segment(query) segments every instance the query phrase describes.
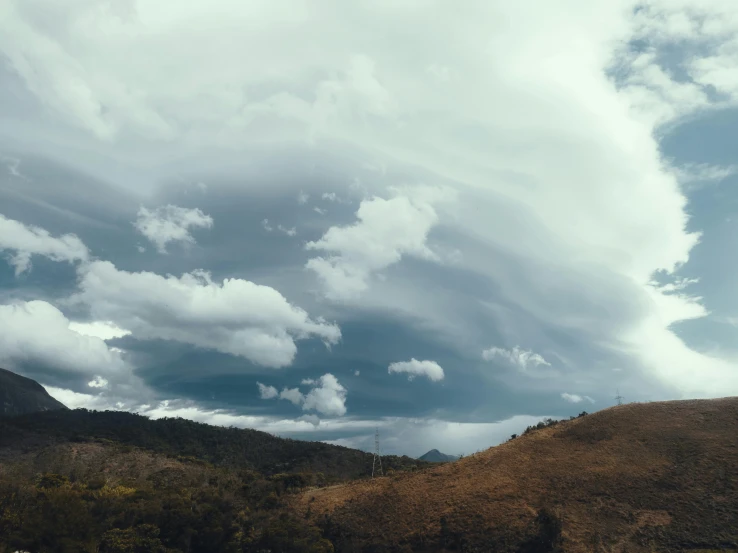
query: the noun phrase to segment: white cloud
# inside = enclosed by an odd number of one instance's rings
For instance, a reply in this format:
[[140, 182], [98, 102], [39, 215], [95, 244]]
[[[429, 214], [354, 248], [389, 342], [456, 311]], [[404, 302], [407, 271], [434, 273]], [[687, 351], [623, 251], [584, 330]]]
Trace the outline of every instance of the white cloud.
[[324, 215], [328, 212], [326, 210], [315, 206], [314, 208], [313, 206], [313, 211], [319, 214], [320, 215]]
[[309, 260], [305, 266], [316, 273], [325, 284], [327, 297], [334, 299], [344, 299], [353, 297], [366, 290], [372, 275], [400, 261], [403, 255], [410, 255], [434, 261], [438, 257], [425, 245], [428, 233], [438, 220], [436, 212], [431, 204], [422, 198], [416, 199], [399, 195], [388, 200], [376, 197], [362, 202], [356, 214], [358, 220], [354, 225], [343, 227], [332, 226], [320, 240], [306, 243], [307, 250], [322, 250], [332, 253], [327, 257], [316, 257]]
[[172, 205], [167, 205], [150, 210], [142, 206], [139, 210], [134, 226], [142, 234], [152, 242], [160, 253], [167, 253], [166, 247], [169, 242], [181, 242], [185, 244], [194, 244], [195, 240], [190, 233], [190, 228], [210, 228], [214, 225], [212, 217], [203, 213], [200, 209], [190, 209]]
[[58, 237], [54, 237], [47, 231], [39, 227], [29, 226], [15, 220], [7, 218], [0, 214], [0, 251], [10, 251], [15, 252], [9, 260], [14, 267], [17, 276], [31, 269], [31, 256], [40, 255], [59, 262], [65, 261], [67, 262], [84, 261], [88, 259], [89, 253], [87, 248], [78, 237], [72, 234], [68, 234]]
[[360, 376], [360, 370], [355, 370], [354, 373], [355, 376]]
[[33, 364], [70, 373], [98, 375], [102, 372], [108, 378], [121, 377], [128, 374], [128, 368], [118, 353], [109, 348], [102, 338], [80, 334], [71, 329], [69, 320], [54, 306], [44, 301], [32, 301], [0, 306], [0, 361], [7, 366], [14, 366], [18, 364]]
[[[235, 3], [228, 0], [172, 6], [165, 0], [140, 0], [135, 3], [78, 2], [62, 7], [52, 0], [5, 3], [0, 21], [0, 53], [48, 115], [13, 129], [28, 144], [61, 152], [59, 144], [74, 143], [68, 162], [84, 164], [93, 151], [142, 167], [177, 154], [204, 169], [220, 164], [208, 155], [215, 149], [239, 159], [253, 144], [275, 146], [301, 144], [311, 138], [310, 155], [319, 158], [326, 150], [365, 165], [385, 168], [365, 181], [372, 195], [381, 195], [384, 177], [451, 184], [461, 192], [457, 216], [440, 218], [436, 226], [453, 235], [464, 255], [457, 268], [506, 298], [511, 308], [528, 313], [532, 325], [549, 326], [600, 345], [603, 353], [614, 353], [677, 393], [721, 394], [736, 389], [735, 359], [708, 356], [690, 349], [672, 330], [674, 322], [700, 316], [694, 299], [671, 294], [665, 302], [647, 288], [655, 270], [674, 271], [687, 261], [699, 235], [687, 231], [687, 204], [673, 173], [662, 161], [657, 138], [660, 127], [701, 111], [735, 104], [736, 4], [722, 0], [652, 0], [636, 11], [634, 0], [503, 3], [478, 2], [463, 11], [438, 4], [431, 11], [414, 3], [381, 2], [310, 10], [290, 2]], [[328, 290], [361, 291], [370, 304], [417, 314], [440, 326], [471, 319], [447, 307], [460, 305], [437, 289], [405, 294], [409, 284], [389, 278], [372, 297], [365, 265], [344, 276], [344, 251], [327, 250], [337, 263], [325, 261], [317, 269], [333, 278]], [[618, 55], [618, 87], [610, 76], [614, 52], [644, 37], [647, 51]], [[414, 38], [418, 55], [404, 56], [408, 20], [424, 30]], [[663, 62], [682, 52], [686, 56], [677, 72]], [[451, 78], [431, 85], [429, 71], [439, 77], [449, 68]], [[275, 24], [286, 39], [274, 44]], [[262, 55], [243, 58], [242, 51], [259, 51]], [[386, 30], [383, 41], [365, 40]], [[240, 32], [245, 21], [254, 33]]]
[[302, 191], [301, 190], [298, 194], [297, 198], [298, 204], [302, 205], [306, 204], [309, 199], [310, 195]]
[[94, 377], [94, 379], [88, 382], [88, 387], [95, 388], [101, 388], [103, 389], [108, 388], [109, 384], [108, 380], [98, 375]]
[[295, 405], [300, 406], [304, 403], [305, 399], [303, 395], [298, 388], [294, 388], [290, 389], [286, 388], [279, 393], [279, 398], [289, 401]]
[[277, 290], [242, 279], [226, 279], [219, 283], [213, 282], [208, 273], [197, 271], [177, 277], [170, 275], [165, 277], [149, 272], [134, 273], [119, 270], [110, 262], [95, 261], [80, 269], [79, 292], [72, 298], [72, 302], [85, 304], [95, 319], [109, 321], [128, 330], [138, 339], [159, 339], [180, 341], [246, 358], [258, 364], [278, 368], [290, 365], [297, 351], [296, 340], [312, 337], [323, 339], [328, 344], [336, 344], [341, 337], [339, 328], [320, 319], [313, 319], [303, 310], [290, 304]]
[[409, 361], [391, 363], [388, 368], [388, 373], [403, 373], [408, 375], [408, 379], [412, 380], [417, 376], [424, 376], [433, 381], [439, 381], [444, 379], [444, 370], [437, 362], [428, 360], [420, 361], [413, 358]]
[[495, 359], [501, 359], [522, 371], [541, 366], [550, 366], [550, 363], [545, 360], [541, 355], [528, 350], [524, 350], [517, 345], [510, 350], [498, 347], [491, 347], [482, 351], [482, 356], [484, 360], [491, 361]]
[[343, 199], [335, 192], [326, 192], [321, 194], [321, 198], [326, 201], [342, 204], [344, 203], [348, 203], [348, 200]]
[[[310, 391], [304, 394], [297, 388], [284, 388], [279, 394], [279, 399], [287, 400], [306, 411], [314, 410], [325, 415], [342, 416], [346, 414], [347, 409], [345, 404], [346, 400], [347, 390], [342, 386], [334, 375], [327, 373], [316, 380], [312, 379], [304, 379], [301, 384], [312, 386]], [[269, 392], [266, 396], [262, 394], [262, 399], [272, 399], [277, 397], [275, 388], [269, 387]]]
[[693, 191], [711, 183], [718, 183], [738, 173], [738, 166], [721, 166], [704, 163], [689, 163], [677, 166], [672, 169], [680, 184], [688, 191]]
[[581, 395], [566, 393], [566, 392], [561, 394], [561, 397], [566, 401], [570, 403], [580, 403], [586, 400], [591, 403], [594, 403], [594, 401], [591, 397], [587, 396], [581, 396]]
[[301, 382], [302, 385], [314, 385], [318, 382], [314, 379], [313, 379], [305, 378], [307, 379], [303, 379]]
[[326, 415], [342, 416], [346, 414], [347, 409], [345, 404], [347, 391], [338, 381], [336, 377], [329, 373], [326, 373], [318, 379], [318, 386], [315, 387], [306, 394], [302, 406], [303, 410], [314, 410]]
[[317, 415], [311, 414], [305, 414], [297, 420], [309, 422], [311, 424], [315, 427], [319, 426], [321, 421], [319, 417]]
[[257, 382], [260, 394], [261, 399], [271, 399], [276, 398], [279, 394], [276, 388], [272, 386], [267, 386], [259, 382]]
[[98, 337], [102, 340], [108, 340], [123, 337], [131, 334], [130, 331], [121, 328], [110, 321], [94, 321], [85, 323], [77, 322], [69, 322], [69, 328], [73, 331], [86, 336]]
[[[279, 224], [276, 229], [282, 233], [292, 237], [297, 234], [296, 228], [287, 228]], [[267, 218], [262, 221], [262, 227], [268, 232], [274, 232], [274, 227], [271, 226]]]

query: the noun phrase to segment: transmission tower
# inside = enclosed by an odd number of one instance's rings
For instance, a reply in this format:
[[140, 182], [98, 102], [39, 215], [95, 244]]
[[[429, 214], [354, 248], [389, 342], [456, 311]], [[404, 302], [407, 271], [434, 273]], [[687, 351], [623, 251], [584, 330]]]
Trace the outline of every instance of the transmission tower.
[[616, 392], [616, 394], [615, 398], [617, 402], [618, 405], [622, 405], [622, 401], [624, 398], [620, 395], [619, 390], [619, 388]]
[[383, 475], [381, 460], [379, 441], [379, 433], [378, 428], [376, 428], [375, 437], [375, 447], [373, 460], [372, 471], [372, 478], [374, 478], [375, 474], [379, 475]]

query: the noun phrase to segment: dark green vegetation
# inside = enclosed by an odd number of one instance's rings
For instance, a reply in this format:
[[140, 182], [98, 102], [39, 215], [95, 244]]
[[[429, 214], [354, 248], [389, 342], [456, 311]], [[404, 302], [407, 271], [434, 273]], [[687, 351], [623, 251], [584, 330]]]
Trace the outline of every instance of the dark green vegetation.
[[[327, 484], [371, 475], [372, 454], [344, 447], [315, 442], [279, 438], [265, 432], [248, 429], [218, 427], [177, 418], [152, 420], [140, 415], [117, 411], [100, 412], [78, 409], [29, 414], [0, 421], [0, 448], [25, 443], [39, 443], [108, 441], [131, 446], [174, 457], [190, 457], [206, 461], [219, 466], [254, 469], [267, 474], [307, 471], [324, 474]], [[425, 466], [423, 462], [404, 456], [382, 456], [383, 468], [399, 471]]]
[[51, 410], [66, 409], [65, 406], [50, 396], [42, 386], [33, 380], [0, 368], [0, 415], [16, 415]]
[[[322, 537], [322, 529], [293, 514], [288, 505], [293, 496], [306, 489], [369, 476], [372, 455], [340, 446], [279, 438], [263, 432], [210, 426], [181, 419], [154, 420], [128, 413], [79, 410], [58, 410], [11, 417], [0, 417], [0, 553], [10, 553], [18, 550], [36, 553], [66, 552], [135, 553], [163, 552], [199, 553], [237, 552], [332, 553], [333, 545]], [[408, 457], [385, 456], [382, 464], [395, 473], [415, 470], [426, 464]]]

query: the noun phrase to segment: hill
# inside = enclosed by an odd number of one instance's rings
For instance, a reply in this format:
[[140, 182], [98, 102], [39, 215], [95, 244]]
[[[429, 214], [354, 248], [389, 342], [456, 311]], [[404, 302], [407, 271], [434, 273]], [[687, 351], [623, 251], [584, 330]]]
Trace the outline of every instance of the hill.
[[411, 474], [398, 475], [305, 492], [292, 507], [322, 525], [338, 551], [385, 551], [470, 551], [529, 552], [564, 551], [568, 552], [611, 551], [615, 552], [738, 550], [738, 397], [716, 400], [678, 401], [624, 405], [532, 430], [501, 445], [456, 461]]
[[42, 411], [66, 409], [64, 405], [49, 395], [40, 384], [33, 380], [4, 369], [0, 368], [0, 415], [10, 416]]
[[417, 459], [427, 462], [435, 463], [456, 461], [460, 458], [459, 456], [449, 455], [442, 453], [436, 449], [432, 449]]
[[[357, 450], [315, 442], [284, 439], [254, 430], [216, 427], [181, 419], [152, 420], [131, 413], [60, 410], [0, 418], [0, 553], [31, 551], [38, 553], [222, 553], [278, 551], [285, 553], [333, 553], [332, 543], [324, 539], [320, 528], [286, 510], [290, 497], [301, 490], [370, 475], [373, 455]], [[382, 465], [393, 471], [415, 470], [428, 465], [408, 457], [385, 456]]]
[[[41, 412], [0, 419], [0, 455], [3, 448], [16, 448], [23, 444], [25, 448], [61, 443], [108, 442], [135, 447], [172, 457], [188, 457], [208, 462], [218, 466], [252, 469], [267, 474], [306, 472], [321, 473], [327, 483], [370, 476], [373, 454], [326, 443], [280, 438], [258, 430], [218, 427], [179, 418], [166, 418], [155, 420], [136, 414], [117, 411], [102, 412], [79, 409]], [[406, 456], [383, 456], [382, 463], [385, 468], [399, 471], [420, 469], [427, 464]]]

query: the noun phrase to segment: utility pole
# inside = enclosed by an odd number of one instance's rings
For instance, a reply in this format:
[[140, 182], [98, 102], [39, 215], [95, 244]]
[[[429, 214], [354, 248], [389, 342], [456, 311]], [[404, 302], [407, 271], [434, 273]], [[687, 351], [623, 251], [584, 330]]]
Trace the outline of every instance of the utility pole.
[[372, 478], [374, 478], [375, 474], [379, 475], [383, 475], [381, 460], [379, 441], [379, 432], [377, 426], [375, 434], [375, 447], [373, 460], [372, 471]]
[[619, 388], [616, 392], [617, 395], [615, 397], [616, 400], [618, 405], [622, 405], [622, 401], [624, 398], [620, 395], [619, 390]]

